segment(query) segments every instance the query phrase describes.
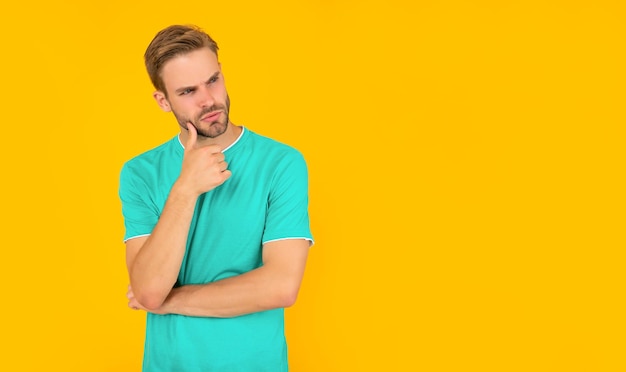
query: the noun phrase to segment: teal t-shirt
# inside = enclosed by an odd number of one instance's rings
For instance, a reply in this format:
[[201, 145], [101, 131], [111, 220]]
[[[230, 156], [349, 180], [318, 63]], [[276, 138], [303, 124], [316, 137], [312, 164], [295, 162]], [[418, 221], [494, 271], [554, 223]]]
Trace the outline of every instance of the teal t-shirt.
[[[208, 283], [247, 272], [262, 265], [262, 244], [273, 240], [288, 239], [306, 239], [312, 241], [308, 213], [308, 180], [306, 162], [297, 150], [244, 128], [236, 142], [223, 151], [231, 176], [225, 183], [199, 197], [190, 227], [186, 251], [179, 273], [177, 286]], [[284, 333], [284, 309], [275, 309], [231, 318], [191, 317], [173, 314], [160, 316], [148, 312], [143, 367], [144, 372], [203, 371], [269, 371], [276, 372], [287, 371], [287, 350]], [[130, 160], [122, 167], [119, 191], [125, 224], [125, 240], [150, 234], [158, 221], [171, 188], [180, 174], [184, 149], [177, 136], [164, 144]]]

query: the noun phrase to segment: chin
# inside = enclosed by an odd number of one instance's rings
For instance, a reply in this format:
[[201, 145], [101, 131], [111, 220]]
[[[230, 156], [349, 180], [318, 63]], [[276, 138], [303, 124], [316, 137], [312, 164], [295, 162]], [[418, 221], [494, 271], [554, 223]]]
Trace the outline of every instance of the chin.
[[228, 125], [228, 124], [221, 123], [217, 122], [215, 122], [210, 124], [208, 128], [204, 129], [203, 127], [199, 133], [200, 134], [204, 136], [204, 137], [215, 138], [225, 133], [227, 129]]

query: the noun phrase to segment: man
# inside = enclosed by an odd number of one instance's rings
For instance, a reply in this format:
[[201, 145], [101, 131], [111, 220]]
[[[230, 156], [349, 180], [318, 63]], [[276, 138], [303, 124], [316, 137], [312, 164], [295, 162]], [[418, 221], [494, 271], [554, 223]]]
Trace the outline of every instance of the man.
[[153, 96], [162, 110], [173, 113], [180, 127], [180, 134], [161, 145], [128, 161], [121, 170], [120, 195], [125, 223], [126, 258], [130, 281], [128, 293], [129, 308], [148, 311], [143, 371], [288, 371], [287, 351], [284, 333], [284, 309], [295, 302], [303, 275], [309, 247], [313, 242], [309, 227], [307, 173], [305, 162], [299, 151], [234, 124], [229, 119], [230, 102], [217, 54], [217, 44], [202, 30], [194, 26], [171, 26], [157, 33], [145, 52], [146, 68], [156, 91]]

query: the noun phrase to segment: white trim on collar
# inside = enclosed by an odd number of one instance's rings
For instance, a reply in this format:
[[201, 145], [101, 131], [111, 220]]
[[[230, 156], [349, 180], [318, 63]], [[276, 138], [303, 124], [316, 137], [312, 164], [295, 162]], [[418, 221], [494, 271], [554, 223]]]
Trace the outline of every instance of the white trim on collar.
[[[226, 148], [221, 151], [222, 153], [233, 147], [243, 136], [246, 129], [245, 126], [242, 126], [242, 130], [240, 134], [236, 140]], [[185, 147], [180, 139], [180, 133], [177, 137], [179, 143], [184, 150]]]

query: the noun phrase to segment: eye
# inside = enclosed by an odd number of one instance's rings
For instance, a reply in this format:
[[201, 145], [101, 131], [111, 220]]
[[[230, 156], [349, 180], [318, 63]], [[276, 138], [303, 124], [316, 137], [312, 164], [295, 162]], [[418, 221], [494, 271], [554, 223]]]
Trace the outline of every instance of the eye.
[[209, 80], [209, 84], [211, 84], [216, 82], [220, 79], [219, 78], [217, 75], [212, 77]]
[[179, 95], [187, 95], [193, 92], [193, 89], [192, 88], [188, 88], [181, 91]]

